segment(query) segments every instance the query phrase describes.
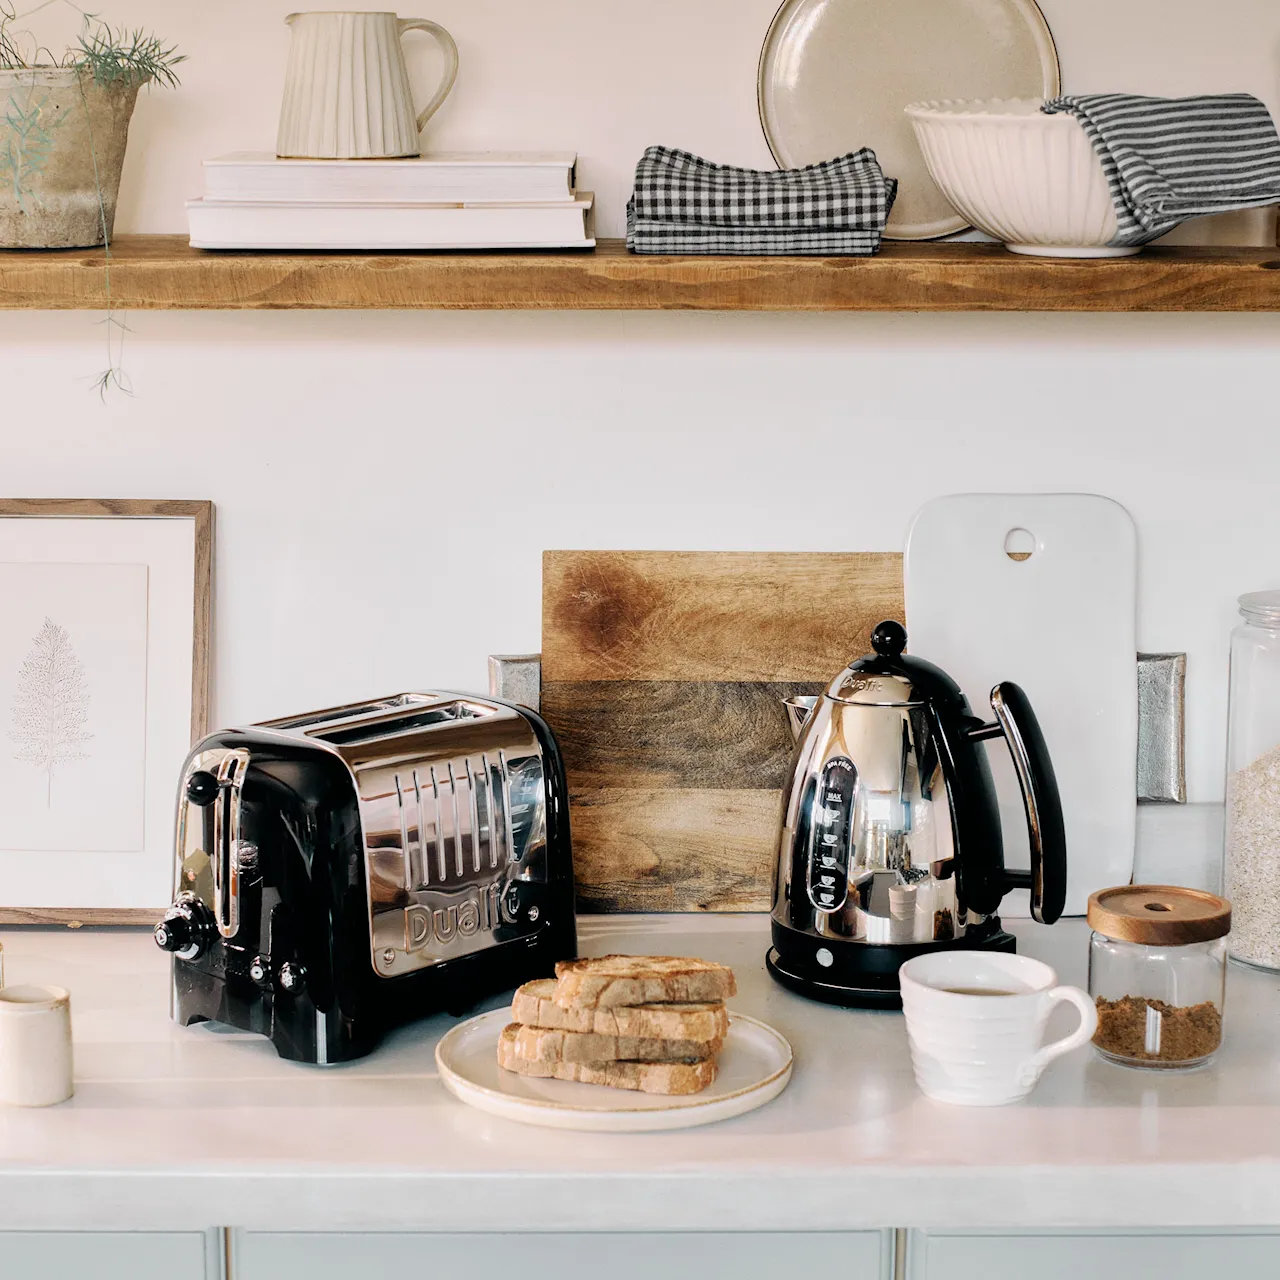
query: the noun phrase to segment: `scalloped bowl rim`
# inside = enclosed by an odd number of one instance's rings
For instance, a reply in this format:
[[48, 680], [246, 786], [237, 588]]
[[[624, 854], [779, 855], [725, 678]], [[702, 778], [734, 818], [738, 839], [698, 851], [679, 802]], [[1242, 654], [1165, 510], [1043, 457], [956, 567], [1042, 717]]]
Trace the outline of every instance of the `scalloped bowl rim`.
[[[1063, 121], [1070, 126], [1079, 127], [1079, 122], [1072, 115], [1060, 112], [1047, 115], [1038, 109], [1047, 99], [1039, 98], [997, 98], [976, 100], [954, 99], [929, 100], [912, 103], [904, 108], [904, 113], [912, 120], [930, 121], [934, 120], [996, 122], [1025, 122], [1033, 118], [1046, 122], [1045, 127], [1061, 127]], [[1019, 110], [1002, 109], [1012, 105], [1023, 108]]]

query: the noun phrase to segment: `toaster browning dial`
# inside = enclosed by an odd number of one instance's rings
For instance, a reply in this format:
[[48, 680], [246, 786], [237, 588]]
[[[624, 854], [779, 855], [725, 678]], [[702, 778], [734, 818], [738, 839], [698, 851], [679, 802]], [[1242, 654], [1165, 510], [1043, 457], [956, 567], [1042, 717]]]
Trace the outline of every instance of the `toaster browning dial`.
[[183, 894], [169, 909], [162, 920], [154, 927], [153, 934], [156, 943], [160, 948], [186, 960], [196, 959], [206, 951], [215, 933], [214, 921], [207, 907], [191, 894]]
[[853, 762], [846, 757], [836, 756], [826, 763], [815, 791], [811, 818], [808, 893], [811, 903], [820, 912], [829, 913], [840, 909], [846, 900], [848, 888], [848, 870], [858, 774]]

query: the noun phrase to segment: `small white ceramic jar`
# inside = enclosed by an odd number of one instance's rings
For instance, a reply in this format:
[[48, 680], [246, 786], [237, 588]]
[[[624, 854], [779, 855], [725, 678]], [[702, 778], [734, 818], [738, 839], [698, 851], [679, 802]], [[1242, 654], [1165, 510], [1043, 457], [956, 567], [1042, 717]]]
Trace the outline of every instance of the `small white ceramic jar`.
[[37, 985], [0, 986], [0, 1104], [30, 1107], [48, 1106], [67, 1100], [73, 1093], [73, 1062], [69, 992], [60, 987]]

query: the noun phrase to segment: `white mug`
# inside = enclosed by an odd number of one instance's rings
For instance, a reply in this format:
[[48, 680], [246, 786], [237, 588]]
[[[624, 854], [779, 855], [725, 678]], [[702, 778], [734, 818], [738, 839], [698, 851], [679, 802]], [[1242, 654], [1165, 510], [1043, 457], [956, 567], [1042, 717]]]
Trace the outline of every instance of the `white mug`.
[[[900, 968], [900, 985], [914, 1071], [919, 1088], [934, 1100], [965, 1105], [1000, 1105], [1017, 1101], [1029, 1094], [1050, 1061], [1092, 1039], [1098, 1019], [1094, 1001], [1080, 988], [1058, 985], [1056, 972], [1048, 965], [1025, 956], [990, 952], [952, 951], [919, 956], [908, 961]], [[1082, 1023], [1071, 1035], [1046, 1045], [1041, 1042], [1052, 1007], [1064, 1000], [1077, 1006]]]
[[0, 1104], [33, 1107], [49, 1106], [66, 1100], [73, 1094], [72, 1042], [69, 993], [61, 987], [30, 985], [0, 987]]
[[[419, 134], [450, 92], [459, 67], [456, 43], [444, 28], [426, 19], [400, 19], [392, 12], [296, 12], [285, 19], [292, 32], [276, 151], [281, 158], [354, 159], [415, 157], [421, 154]], [[445, 70], [436, 92], [421, 112], [416, 115], [400, 37], [409, 30], [427, 30], [445, 50]]]

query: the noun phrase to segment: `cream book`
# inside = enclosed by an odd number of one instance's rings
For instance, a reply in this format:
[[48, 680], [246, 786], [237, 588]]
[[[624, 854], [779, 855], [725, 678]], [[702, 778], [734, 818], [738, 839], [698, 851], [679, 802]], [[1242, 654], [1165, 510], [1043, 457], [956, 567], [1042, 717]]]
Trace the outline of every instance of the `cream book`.
[[588, 248], [595, 246], [591, 221], [593, 193], [577, 192], [570, 200], [536, 203], [302, 203], [195, 200], [187, 202], [191, 246], [206, 249], [357, 250]]
[[417, 158], [340, 160], [279, 159], [271, 153], [237, 152], [204, 161], [205, 198], [236, 201], [379, 202], [396, 203], [472, 201], [566, 201], [574, 196], [576, 157], [574, 152], [486, 152], [432, 152]]

